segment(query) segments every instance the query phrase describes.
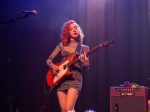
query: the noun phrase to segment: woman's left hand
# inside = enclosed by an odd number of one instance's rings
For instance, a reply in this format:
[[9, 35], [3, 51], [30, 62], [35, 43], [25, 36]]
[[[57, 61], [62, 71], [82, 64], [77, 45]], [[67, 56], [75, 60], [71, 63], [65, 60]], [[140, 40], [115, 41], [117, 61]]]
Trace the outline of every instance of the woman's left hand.
[[79, 58], [82, 63], [88, 63], [89, 59], [86, 54], [85, 52], [84, 52], [80, 54]]

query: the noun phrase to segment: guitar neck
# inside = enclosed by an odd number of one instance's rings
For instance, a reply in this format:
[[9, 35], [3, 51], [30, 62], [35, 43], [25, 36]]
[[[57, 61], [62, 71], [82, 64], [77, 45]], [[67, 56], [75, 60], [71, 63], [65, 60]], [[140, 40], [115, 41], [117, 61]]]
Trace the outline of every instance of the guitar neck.
[[[110, 45], [114, 42], [113, 40], [109, 40], [107, 41], [106, 41], [100, 44], [89, 50], [86, 54], [88, 57], [90, 55], [99, 49], [104, 47], [108, 47]], [[72, 65], [78, 61], [80, 60], [79, 57], [80, 56], [77, 57], [71, 61], [67, 64], [68, 67]]]
[[[102, 47], [101, 44], [89, 50], [86, 54], [88, 56], [93, 53], [97, 50]], [[68, 67], [72, 65], [78, 61], [80, 60], [79, 57], [80, 56], [77, 57], [67, 64]]]
[[88, 56], [93, 53], [99, 49], [103, 47], [100, 43], [99, 45], [98, 45], [95, 47], [89, 50], [86, 54]]

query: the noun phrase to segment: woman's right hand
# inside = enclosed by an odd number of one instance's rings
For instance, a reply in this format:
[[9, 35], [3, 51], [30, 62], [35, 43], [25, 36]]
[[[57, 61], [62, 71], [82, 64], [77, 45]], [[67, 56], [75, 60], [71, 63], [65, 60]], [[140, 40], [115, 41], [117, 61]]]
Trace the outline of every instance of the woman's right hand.
[[53, 64], [51, 68], [52, 68], [53, 74], [56, 75], [57, 74], [59, 70], [57, 66], [54, 64]]

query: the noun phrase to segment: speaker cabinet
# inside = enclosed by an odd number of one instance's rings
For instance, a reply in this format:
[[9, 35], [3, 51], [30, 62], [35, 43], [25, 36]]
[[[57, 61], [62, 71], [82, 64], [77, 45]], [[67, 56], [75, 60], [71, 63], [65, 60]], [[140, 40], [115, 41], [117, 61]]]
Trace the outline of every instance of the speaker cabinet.
[[114, 87], [110, 87], [110, 112], [148, 112], [147, 98], [148, 92], [147, 88], [142, 86], [143, 87], [137, 88], [130, 88]]

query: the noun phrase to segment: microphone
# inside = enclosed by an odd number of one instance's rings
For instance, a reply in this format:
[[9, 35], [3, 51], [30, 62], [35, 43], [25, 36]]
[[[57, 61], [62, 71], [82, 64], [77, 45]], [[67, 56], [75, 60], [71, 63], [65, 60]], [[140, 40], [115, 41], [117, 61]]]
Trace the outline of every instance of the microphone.
[[37, 11], [36, 10], [26, 11], [28, 10], [24, 11], [21, 11], [21, 13], [23, 13], [27, 15], [31, 15], [35, 16], [37, 13]]

